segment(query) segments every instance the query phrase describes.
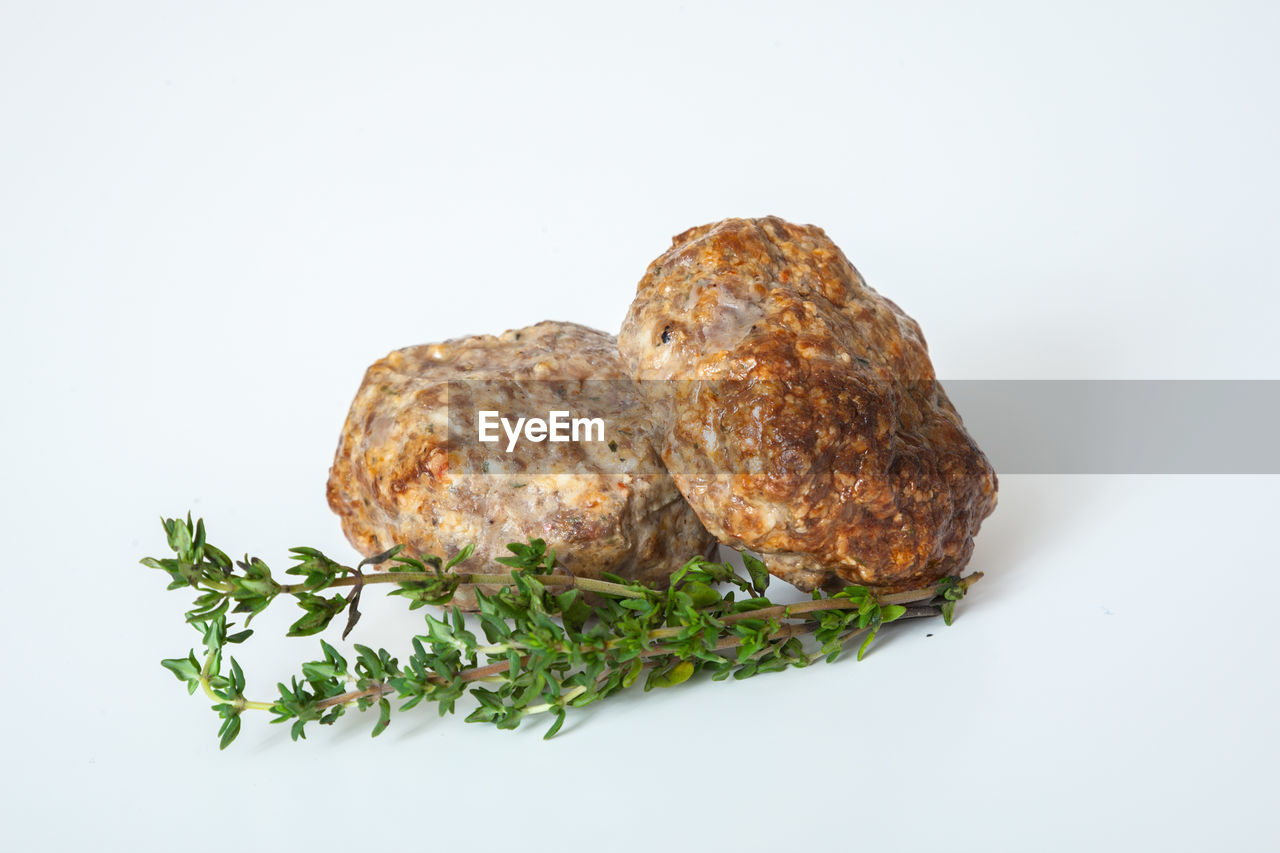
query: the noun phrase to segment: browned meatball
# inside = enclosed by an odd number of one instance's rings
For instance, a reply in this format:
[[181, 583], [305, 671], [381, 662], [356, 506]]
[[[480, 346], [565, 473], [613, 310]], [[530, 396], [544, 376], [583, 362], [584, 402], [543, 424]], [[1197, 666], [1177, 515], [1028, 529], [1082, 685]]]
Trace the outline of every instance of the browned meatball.
[[760, 551], [771, 572], [805, 590], [857, 583], [887, 591], [915, 587], [960, 572], [971, 556], [975, 532], [996, 503], [997, 478], [936, 380], [919, 327], [893, 303], [868, 287], [837, 246], [818, 227], [793, 225], [773, 217], [758, 220], [731, 219], [686, 231], [647, 270], [618, 338], [621, 354], [649, 397], [666, 432], [660, 451], [677, 484], [709, 530], [725, 545]]
[[[450, 556], [472, 542], [476, 553], [462, 568], [477, 571], [501, 570], [490, 561], [508, 554], [507, 543], [542, 537], [556, 551], [563, 568], [579, 576], [598, 578], [605, 571], [659, 586], [691, 556], [708, 552], [715, 544], [662, 467], [650, 439], [650, 426], [635, 384], [624, 371], [613, 336], [575, 324], [546, 322], [498, 336], [477, 336], [397, 350], [368, 368], [345, 423], [328, 481], [328, 499], [352, 545], [368, 556], [402, 543], [410, 553]], [[610, 441], [547, 443], [510, 457], [500, 445], [457, 439], [463, 430], [473, 437], [477, 412], [462, 400], [470, 394], [506, 411], [563, 408], [566, 390], [579, 393], [589, 385], [594, 412], [603, 412], [609, 421]], [[453, 405], [454, 442], [449, 443], [450, 401]]]

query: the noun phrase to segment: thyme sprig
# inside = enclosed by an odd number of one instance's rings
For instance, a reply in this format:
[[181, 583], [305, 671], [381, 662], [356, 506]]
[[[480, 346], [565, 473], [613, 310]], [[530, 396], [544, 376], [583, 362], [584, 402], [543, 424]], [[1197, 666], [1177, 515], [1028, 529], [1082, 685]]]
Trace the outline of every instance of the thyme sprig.
[[[250, 556], [236, 562], [207, 542], [204, 523], [187, 518], [162, 520], [173, 557], [141, 561], [170, 575], [169, 589], [193, 589], [197, 594], [185, 620], [201, 634], [202, 654], [161, 661], [191, 692], [204, 691], [222, 722], [218, 733], [222, 749], [237, 738], [244, 711], [270, 711], [273, 723], [290, 722], [292, 739], [305, 738], [307, 723], [332, 724], [350, 708], [378, 710], [374, 737], [389, 726], [394, 696], [402, 712], [427, 701], [442, 715], [454, 712], [457, 701], [469, 693], [478, 705], [465, 719], [511, 729], [537, 713], [554, 716], [545, 738], [558, 733], [569, 710], [600, 701], [643, 680], [644, 690], [676, 686], [702, 671], [717, 681], [833, 661], [856, 639], [860, 661], [882, 625], [902, 619], [941, 614], [949, 625], [957, 602], [981, 572], [912, 591], [877, 595], [860, 585], [791, 605], [775, 604], [763, 595], [769, 576], [762, 561], [744, 553], [748, 579], [741, 578], [729, 565], [695, 556], [671, 577], [668, 589], [656, 589], [607, 574], [600, 580], [576, 577], [557, 568], [555, 552], [539, 539], [507, 546], [513, 555], [497, 560], [508, 572], [467, 572], [458, 569], [473, 553], [469, 546], [449, 559], [409, 556], [398, 546], [349, 568], [313, 548], [291, 548], [294, 564], [284, 572], [301, 580], [280, 584], [264, 561]], [[321, 639], [321, 657], [301, 664], [301, 674], [277, 685], [278, 697], [268, 702], [247, 699], [244, 671], [226, 649], [251, 637], [250, 621], [282, 595], [292, 597], [304, 613], [288, 630], [288, 636], [315, 635], [346, 611], [345, 638], [358, 622], [360, 596], [367, 585], [393, 584], [390, 594], [408, 599], [410, 609], [449, 604], [440, 616], [424, 615], [426, 632], [411, 638], [412, 651], [402, 663], [385, 650], [355, 644], [353, 662]], [[462, 587], [472, 592], [477, 611], [468, 618], [452, 599]], [[236, 632], [230, 614], [244, 614], [244, 627]], [[388, 564], [388, 570], [365, 575], [365, 566]]]

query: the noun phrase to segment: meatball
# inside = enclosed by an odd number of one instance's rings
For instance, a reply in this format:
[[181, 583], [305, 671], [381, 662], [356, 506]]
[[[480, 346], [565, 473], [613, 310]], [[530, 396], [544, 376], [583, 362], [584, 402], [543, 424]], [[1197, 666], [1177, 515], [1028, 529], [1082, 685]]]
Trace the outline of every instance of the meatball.
[[[671, 573], [694, 555], [708, 553], [715, 543], [666, 474], [651, 442], [650, 427], [636, 386], [623, 369], [614, 337], [576, 324], [545, 322], [501, 335], [469, 337], [397, 350], [368, 368], [345, 422], [328, 482], [328, 500], [351, 544], [368, 556], [402, 543], [410, 554], [451, 556], [469, 543], [477, 547], [461, 570], [495, 571], [495, 557], [509, 556], [506, 544], [541, 537], [556, 553], [564, 571], [596, 579], [605, 571], [652, 585], [663, 585]], [[476, 440], [476, 405], [519, 411], [566, 409], [566, 398], [577, 395], [608, 423], [609, 440], [533, 444], [514, 455], [505, 452], [505, 441], [487, 445]]]
[[804, 590], [860, 584], [885, 592], [917, 587], [960, 572], [972, 554], [974, 534], [996, 504], [997, 477], [936, 380], [920, 328], [899, 307], [870, 288], [822, 229], [769, 219], [731, 219], [685, 231], [647, 270], [621, 329], [619, 347], [628, 368], [640, 382], [665, 435], [659, 440], [662, 458], [699, 518], [723, 545], [758, 551], [772, 573]]

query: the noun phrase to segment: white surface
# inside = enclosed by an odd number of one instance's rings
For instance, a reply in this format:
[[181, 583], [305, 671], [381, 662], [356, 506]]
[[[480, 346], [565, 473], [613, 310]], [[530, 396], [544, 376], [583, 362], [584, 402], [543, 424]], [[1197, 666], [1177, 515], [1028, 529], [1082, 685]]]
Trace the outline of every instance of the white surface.
[[[624, 12], [598, 6], [243, 4], [228, 12], [175, 4], [5, 3], [0, 8], [0, 362], [8, 395], [0, 437], [8, 453], [0, 502], [8, 553], [0, 834], [7, 850], [144, 850], [429, 844], [434, 848], [768, 849], [838, 845], [906, 849], [1277, 849], [1276, 633], [1270, 625], [1277, 478], [1003, 478], [1000, 507], [981, 534], [973, 566], [987, 571], [954, 627], [903, 625], [867, 661], [612, 701], [570, 720], [562, 738], [543, 744], [538, 726], [509, 735], [423, 714], [401, 718], [376, 742], [355, 718], [298, 745], [256, 720], [227, 753], [217, 753], [212, 715], [156, 665], [196, 639], [179, 621], [184, 601], [135, 560], [163, 548], [156, 516], [193, 510], [207, 518], [214, 541], [283, 566], [285, 548], [305, 542], [350, 556], [322, 494], [337, 431], [365, 365], [396, 346], [556, 318], [616, 329], [644, 266], [678, 230], [723, 216], [774, 214], [823, 225], [870, 281], [922, 322], [942, 377], [1278, 378], [1280, 170], [1277, 166], [1280, 13], [1274, 4], [645, 4]], [[250, 659], [250, 683], [261, 693], [314, 645], [290, 641]], [[417, 621], [389, 604], [368, 611], [360, 639], [393, 646]], [[287, 611], [261, 623], [282, 632]]]

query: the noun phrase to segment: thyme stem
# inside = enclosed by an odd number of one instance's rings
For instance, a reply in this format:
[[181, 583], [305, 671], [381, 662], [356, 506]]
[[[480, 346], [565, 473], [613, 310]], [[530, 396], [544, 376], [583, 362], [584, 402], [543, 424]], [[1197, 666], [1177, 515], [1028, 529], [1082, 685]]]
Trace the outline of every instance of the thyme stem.
[[[318, 707], [327, 709], [339, 705], [348, 705], [364, 697], [376, 698], [393, 691], [389, 684], [381, 684], [364, 690], [354, 690], [319, 702]], [[470, 682], [491, 680], [510, 670], [510, 662], [504, 660], [467, 670], [459, 675], [463, 681]], [[803, 623], [782, 625], [771, 636], [775, 638], [787, 638], [812, 634], [817, 627], [815, 623]], [[936, 616], [939, 611], [935, 608], [914, 608], [907, 611], [901, 618], [906, 619]], [[743, 645], [743, 638], [732, 636], [719, 639], [713, 649], [721, 651]], [[662, 628], [649, 633], [651, 638], [658, 639], [673, 637], [679, 634], [684, 628]], [[645, 659], [670, 654], [670, 649], [659, 647], [651, 647], [640, 652], [639, 657]], [[842, 636], [842, 642], [864, 634], [871, 629], [863, 628], [851, 631]], [[522, 655], [520, 661], [522, 666], [530, 661], [530, 655]], [[825, 656], [821, 652], [810, 657], [815, 662]], [[268, 703], [253, 703], [254, 705], [270, 707]], [[500, 650], [518, 648], [511, 644]], [[763, 611], [750, 611], [745, 615], [753, 615]], [[554, 651], [566, 651], [562, 647]]]
[[[623, 585], [590, 578], [581, 578], [566, 574], [531, 575], [545, 586], [572, 587], [586, 591], [605, 594], [623, 598], [643, 598], [645, 594]], [[421, 582], [429, 578], [435, 578], [434, 573], [418, 572], [383, 572], [362, 575], [364, 585], [383, 583], [408, 583]], [[511, 573], [456, 573], [460, 585], [510, 585]], [[305, 583], [280, 585], [279, 594], [295, 594], [313, 589], [312, 585]], [[353, 587], [357, 582], [356, 577], [343, 577], [331, 581], [327, 588]], [[217, 591], [230, 591], [228, 584]]]

